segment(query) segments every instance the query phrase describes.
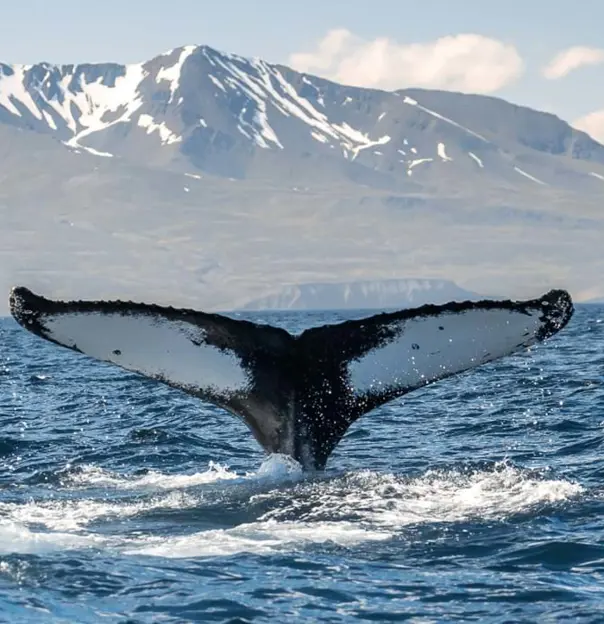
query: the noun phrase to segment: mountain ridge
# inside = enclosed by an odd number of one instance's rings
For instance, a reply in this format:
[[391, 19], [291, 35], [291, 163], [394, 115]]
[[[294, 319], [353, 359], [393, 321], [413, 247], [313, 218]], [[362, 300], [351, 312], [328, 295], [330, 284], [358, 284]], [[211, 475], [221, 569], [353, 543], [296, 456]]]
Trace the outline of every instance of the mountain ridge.
[[317, 179], [334, 180], [398, 191], [428, 190], [432, 192], [456, 187], [456, 177], [463, 175], [474, 183], [505, 188], [536, 185], [604, 191], [604, 146], [554, 115], [515, 105], [496, 97], [412, 88], [389, 91], [347, 86], [277, 64], [221, 52], [210, 47], [189, 45], [168, 51], [142, 63], [0, 65], [0, 122], [53, 136], [67, 148], [99, 156], [117, 157], [139, 165], [239, 179], [276, 179], [300, 183]]

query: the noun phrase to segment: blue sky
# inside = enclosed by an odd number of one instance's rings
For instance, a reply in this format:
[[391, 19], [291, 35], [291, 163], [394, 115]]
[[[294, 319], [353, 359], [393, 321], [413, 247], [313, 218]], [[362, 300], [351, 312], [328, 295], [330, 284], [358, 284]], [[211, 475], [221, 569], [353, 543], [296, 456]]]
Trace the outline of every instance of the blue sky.
[[[507, 0], [503, 2], [436, 0], [306, 0], [302, 3], [272, 0], [212, 2], [197, 0], [106, 0], [98, 2], [30, 0], [22, 3], [5, 3], [0, 24], [0, 62], [32, 63], [44, 60], [57, 63], [110, 61], [135, 62], [146, 60], [166, 50], [186, 44], [206, 44], [227, 51], [291, 65], [292, 55], [317, 52], [317, 45], [335, 28], [347, 33], [345, 42], [323, 75], [361, 81], [380, 75], [374, 86], [385, 88], [412, 86], [439, 86], [447, 74], [448, 51], [441, 45], [435, 53], [431, 46], [442, 37], [466, 34], [480, 35], [482, 39], [472, 44], [472, 52], [457, 60], [476, 74], [466, 90], [484, 92], [555, 114], [571, 122], [604, 108], [604, 63], [596, 53], [604, 48], [604, 3], [600, 0], [578, 0], [572, 2], [557, 0]], [[541, 74], [544, 67], [558, 53], [572, 46], [594, 49], [595, 61], [550, 81]], [[434, 53], [434, 63], [438, 63], [437, 77], [418, 85], [424, 78], [422, 60], [427, 53]], [[483, 86], [484, 78], [496, 74], [508, 61], [512, 64], [499, 85]], [[364, 76], [350, 73], [358, 59], [366, 59]], [[380, 54], [375, 40], [387, 38], [389, 43]], [[409, 44], [421, 44], [410, 57], [407, 53]], [[483, 44], [491, 46], [491, 56], [480, 51]], [[493, 49], [493, 39], [507, 50]], [[455, 88], [457, 82], [446, 82], [445, 88]], [[379, 71], [367, 64], [372, 60], [380, 67]], [[346, 70], [346, 53], [353, 57]], [[510, 48], [519, 58], [510, 60]], [[399, 52], [404, 62], [395, 61]], [[391, 64], [384, 68], [384, 58]]]

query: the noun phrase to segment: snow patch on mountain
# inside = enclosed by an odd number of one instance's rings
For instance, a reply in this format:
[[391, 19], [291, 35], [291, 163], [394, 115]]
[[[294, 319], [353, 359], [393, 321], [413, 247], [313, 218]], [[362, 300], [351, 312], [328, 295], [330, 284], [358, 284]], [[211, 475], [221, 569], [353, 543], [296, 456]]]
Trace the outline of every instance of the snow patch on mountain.
[[42, 111], [42, 113], [46, 122], [51, 129], [56, 130], [57, 130], [57, 127], [51, 115], [45, 111]]
[[416, 100], [408, 96], [404, 96], [403, 103], [414, 106], [436, 118], [446, 122], [481, 140], [486, 143], [490, 142], [483, 136], [443, 115], [423, 106]]
[[529, 174], [523, 170], [516, 166], [514, 166], [514, 170], [523, 176], [541, 185], [545, 185], [545, 183], [537, 178]]
[[[428, 162], [433, 162], [434, 158], [420, 158], [422, 159], [417, 159], [409, 161], [407, 161], [408, 163], [408, 169], [407, 171], [408, 175], [412, 175], [412, 169], [416, 166], [423, 163]], [[400, 162], [406, 162], [401, 160]]]
[[[268, 121], [268, 103], [285, 117], [296, 117], [308, 126], [310, 134], [315, 140], [323, 143], [338, 142], [344, 149], [346, 155], [351, 154], [353, 161], [361, 150], [377, 145], [382, 145], [390, 141], [390, 136], [385, 135], [374, 139], [345, 122], [340, 124], [330, 122], [326, 114], [316, 109], [310, 101], [300, 95], [276, 68], [259, 59], [247, 60], [232, 55], [230, 60], [223, 55], [213, 54], [213, 60], [231, 75], [225, 82], [229, 88], [243, 92], [255, 103], [256, 113], [252, 123], [245, 122], [251, 131], [251, 135], [240, 125], [239, 130], [261, 147], [268, 148], [270, 144], [283, 149], [283, 145]], [[254, 72], [247, 72], [237, 65], [241, 63], [249, 63]]]
[[439, 141], [437, 148], [438, 156], [444, 161], [452, 161], [453, 159], [449, 157], [446, 153], [446, 147], [444, 143], [440, 142]]
[[158, 132], [161, 139], [162, 144], [169, 144], [182, 141], [182, 136], [177, 135], [170, 130], [165, 123], [166, 122], [156, 123], [151, 115], [141, 114], [138, 120], [138, 126], [146, 129], [148, 135], [156, 131]]
[[[132, 114], [142, 106], [143, 102], [138, 95], [138, 89], [146, 74], [141, 64], [126, 65], [124, 75], [116, 78], [114, 86], [109, 86], [103, 83], [102, 77], [91, 83], [86, 83], [83, 76], [79, 77], [81, 91], [74, 92], [64, 88], [62, 95], [62, 103], [55, 99], [48, 102], [66, 121], [70, 127], [83, 127], [68, 142], [68, 144], [81, 147], [80, 142], [83, 138], [94, 133], [102, 131], [115, 124], [130, 121]], [[75, 106], [80, 112], [77, 122], [73, 117], [72, 106]], [[108, 121], [107, 115], [121, 110], [121, 114]]]
[[352, 154], [352, 161], [356, 158], [361, 150], [374, 146], [387, 144], [391, 139], [391, 136], [385, 135], [375, 140], [370, 139], [368, 135], [352, 128], [346, 122], [341, 125], [333, 124], [332, 127], [336, 129], [341, 135], [342, 146]]
[[[208, 74], [209, 79], [210, 79], [215, 86], [225, 93], [227, 93], [227, 91], [223, 84], [212, 74]], [[215, 65], [216, 64], [212, 62], [212, 64], [214, 64]]]
[[15, 106], [15, 102], [19, 103], [38, 119], [42, 120], [42, 115], [30, 94], [24, 86], [24, 82], [25, 72], [31, 67], [26, 65], [15, 65], [11, 67], [0, 64], [0, 104], [15, 115], [20, 116], [22, 115], [21, 111]]
[[[179, 87], [182, 69], [187, 58], [196, 50], [196, 46], [189, 45], [183, 47], [181, 51], [178, 59], [175, 64], [167, 68], [163, 67], [159, 70], [156, 76], [156, 83], [158, 84], [164, 81], [168, 81], [170, 84], [170, 96], [169, 103], [173, 101], [175, 94]], [[169, 51], [168, 55], [171, 55], [173, 51]]]
[[484, 165], [481, 159], [472, 152], [468, 152], [468, 155], [477, 163], [480, 168], [484, 168]]

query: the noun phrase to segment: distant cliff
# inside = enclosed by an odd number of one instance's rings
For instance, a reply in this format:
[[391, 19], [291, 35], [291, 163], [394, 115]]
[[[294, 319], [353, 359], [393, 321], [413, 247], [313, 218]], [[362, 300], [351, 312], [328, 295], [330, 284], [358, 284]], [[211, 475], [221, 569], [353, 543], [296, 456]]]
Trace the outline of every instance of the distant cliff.
[[463, 289], [451, 281], [436, 279], [387, 279], [349, 282], [327, 283], [312, 283], [287, 286], [272, 294], [251, 301], [242, 308], [248, 310], [293, 310], [366, 309], [405, 308], [420, 306], [427, 303], [442, 304], [453, 300], [458, 301], [482, 299], [483, 295]]

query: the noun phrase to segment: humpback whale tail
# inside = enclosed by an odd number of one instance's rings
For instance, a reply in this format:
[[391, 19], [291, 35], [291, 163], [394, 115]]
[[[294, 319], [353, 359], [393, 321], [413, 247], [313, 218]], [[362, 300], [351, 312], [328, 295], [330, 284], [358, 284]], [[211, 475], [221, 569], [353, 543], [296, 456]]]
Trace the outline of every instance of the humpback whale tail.
[[266, 452], [289, 454], [307, 469], [323, 469], [330, 454], [354, 420], [382, 404], [418, 388], [526, 348], [557, 333], [569, 322], [574, 310], [569, 293], [554, 289], [537, 300], [454, 302], [443, 305], [430, 305], [307, 329], [296, 337], [282, 329], [211, 313], [121, 301], [52, 301], [19, 286], [10, 292], [10, 311], [17, 322], [29, 331], [56, 344], [159, 381], [221, 407], [242, 419]]

